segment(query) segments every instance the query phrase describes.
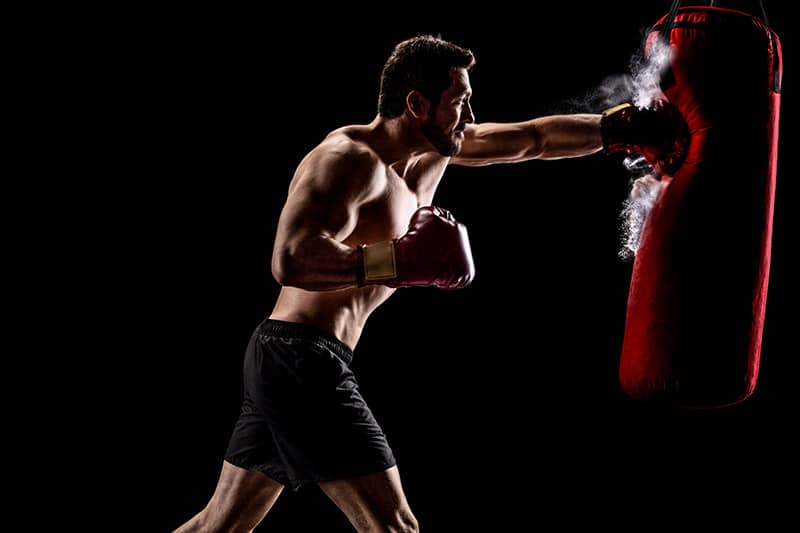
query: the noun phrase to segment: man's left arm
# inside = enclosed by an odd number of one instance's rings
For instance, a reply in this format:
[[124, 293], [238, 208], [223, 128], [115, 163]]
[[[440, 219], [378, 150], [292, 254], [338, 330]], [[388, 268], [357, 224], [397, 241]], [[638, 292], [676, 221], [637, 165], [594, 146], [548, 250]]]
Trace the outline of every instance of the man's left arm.
[[513, 163], [536, 159], [554, 159], [585, 156], [600, 151], [603, 147], [600, 125], [602, 116], [598, 114], [571, 114], [546, 116], [518, 123], [488, 123], [467, 125], [464, 134], [464, 140], [459, 154], [451, 159], [452, 164], [471, 166], [481, 166], [499, 163]]
[[661, 174], [671, 174], [681, 166], [688, 150], [690, 135], [688, 126], [677, 108], [665, 100], [660, 100], [647, 108], [640, 108], [630, 103], [624, 103], [606, 110], [601, 114], [579, 114], [546, 116], [519, 123], [503, 124], [499, 123], [471, 124], [465, 129], [461, 152], [449, 162], [456, 164], [475, 166], [526, 161], [532, 159], [553, 159], [584, 156], [603, 150], [607, 153], [622, 152], [630, 153], [639, 152]]

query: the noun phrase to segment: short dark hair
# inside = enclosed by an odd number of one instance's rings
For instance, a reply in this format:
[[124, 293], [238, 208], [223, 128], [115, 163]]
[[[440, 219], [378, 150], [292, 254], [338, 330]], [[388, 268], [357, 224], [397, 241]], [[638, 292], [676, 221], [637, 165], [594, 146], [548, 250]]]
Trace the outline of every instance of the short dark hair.
[[443, 91], [447, 89], [451, 83], [450, 72], [452, 68], [464, 68], [469, 69], [475, 64], [475, 57], [471, 51], [432, 35], [420, 35], [397, 44], [385, 64], [382, 71], [378, 104], [378, 115], [387, 118], [393, 118], [402, 114], [409, 91], [416, 90], [436, 104]]

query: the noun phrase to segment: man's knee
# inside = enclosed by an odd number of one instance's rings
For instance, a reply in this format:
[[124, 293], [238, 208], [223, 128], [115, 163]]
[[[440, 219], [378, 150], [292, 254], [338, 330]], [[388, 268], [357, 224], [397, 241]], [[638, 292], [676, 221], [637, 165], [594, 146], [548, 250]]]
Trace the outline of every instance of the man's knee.
[[396, 511], [380, 517], [366, 513], [351, 516], [351, 520], [354, 526], [359, 533], [419, 533], [419, 528], [418, 523], [410, 509]]
[[394, 533], [419, 533], [419, 528], [418, 523], [411, 510], [406, 508], [398, 511], [384, 524], [385, 530]]
[[417, 521], [414, 515], [409, 510], [401, 519], [399, 523], [398, 533], [419, 533], [419, 526]]

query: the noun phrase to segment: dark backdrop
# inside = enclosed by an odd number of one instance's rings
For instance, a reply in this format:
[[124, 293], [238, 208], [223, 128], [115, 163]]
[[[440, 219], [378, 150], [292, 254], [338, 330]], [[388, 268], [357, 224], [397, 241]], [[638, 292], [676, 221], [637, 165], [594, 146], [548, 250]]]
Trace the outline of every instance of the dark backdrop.
[[[102, 289], [109, 305], [101, 309], [125, 342], [108, 353], [108, 372], [126, 377], [130, 406], [118, 407], [109, 448], [127, 451], [122, 485], [133, 490], [114, 504], [125, 518], [119, 529], [168, 532], [203, 507], [213, 491], [228, 438], [239, 409], [242, 355], [252, 329], [271, 311], [278, 288], [268, 269], [277, 219], [295, 166], [332, 128], [369, 121], [374, 117], [381, 66], [395, 42], [419, 33], [435, 33], [473, 49], [479, 61], [471, 76], [477, 121], [513, 121], [556, 112], [586, 111], [575, 104], [608, 76], [625, 73], [646, 28], [668, 10], [668, 0], [652, 2], [562, 3], [511, 8], [494, 3], [473, 9], [454, 3], [441, 15], [426, 4], [379, 5], [370, 9], [310, 8], [299, 14], [215, 8], [136, 15], [114, 55], [120, 100], [109, 112], [124, 132], [112, 155], [117, 169], [103, 209], [121, 224], [115, 230], [121, 246], [110, 254], [112, 278]], [[630, 180], [616, 158], [602, 156], [481, 168], [449, 168], [435, 199], [469, 226], [477, 271], [475, 282], [462, 292], [402, 289], [372, 316], [357, 349], [354, 367], [365, 395], [395, 450], [409, 500], [425, 531], [528, 531], [554, 519], [560, 527], [634, 524], [638, 513], [654, 524], [696, 509], [707, 522], [729, 517], [764, 518], [784, 509], [786, 494], [770, 478], [796, 483], [797, 348], [794, 342], [796, 221], [797, 165], [792, 159], [795, 107], [793, 43], [784, 4], [767, 1], [768, 14], [784, 45], [785, 71], [772, 269], [758, 389], [746, 403], [718, 411], [677, 411], [649, 409], [624, 396], [616, 380], [631, 264], [618, 258], [618, 213]], [[348, 531], [347, 522], [315, 486], [283, 496], [258, 531]], [[729, 2], [751, 11], [757, 2]]]

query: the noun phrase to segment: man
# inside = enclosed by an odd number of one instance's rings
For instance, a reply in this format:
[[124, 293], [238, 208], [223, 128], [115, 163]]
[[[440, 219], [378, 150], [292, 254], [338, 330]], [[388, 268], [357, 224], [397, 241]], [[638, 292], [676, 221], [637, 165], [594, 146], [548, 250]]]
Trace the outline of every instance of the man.
[[288, 196], [279, 221], [272, 257], [272, 273], [282, 287], [271, 315], [254, 331], [244, 359], [245, 393], [242, 411], [229, 445], [216, 490], [207, 507], [177, 531], [250, 531], [264, 518], [286, 485], [293, 489], [305, 483], [317, 483], [359, 531], [418, 532], [418, 525], [404, 494], [394, 456], [381, 429], [362, 398], [348, 365], [369, 315], [399, 287], [419, 284], [452, 289], [468, 285], [474, 273], [466, 229], [447, 211], [431, 205], [438, 184], [449, 163], [474, 166], [579, 156], [620, 149], [645, 153], [655, 165], [674, 165], [680, 159], [680, 146], [674, 141], [676, 117], [665, 104], [649, 111], [628, 106], [603, 115], [583, 114], [543, 117], [515, 124], [476, 124], [470, 104], [471, 88], [468, 72], [475, 62], [472, 52], [433, 36], [420, 36], [398, 43], [383, 68], [377, 116], [370, 124], [346, 126], [331, 133], [301, 161], [290, 184]]

